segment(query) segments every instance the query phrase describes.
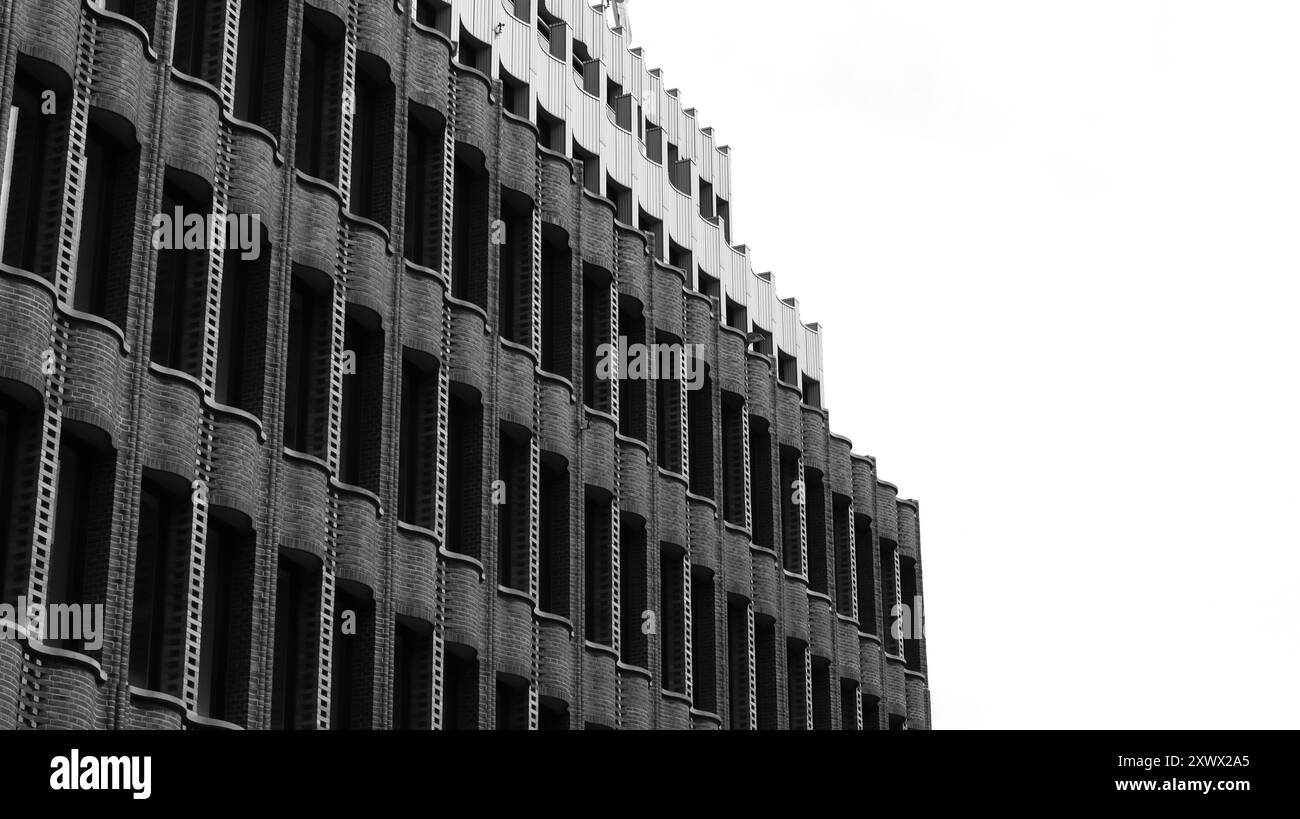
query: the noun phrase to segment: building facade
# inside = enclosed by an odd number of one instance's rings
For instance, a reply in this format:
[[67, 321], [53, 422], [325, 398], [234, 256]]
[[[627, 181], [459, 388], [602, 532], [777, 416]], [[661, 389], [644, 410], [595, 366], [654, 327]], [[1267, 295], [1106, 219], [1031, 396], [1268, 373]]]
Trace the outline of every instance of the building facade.
[[922, 585], [917, 505], [878, 477], [875, 462], [829, 431], [822, 399], [820, 334], [731, 241], [730, 155], [599, 10], [568, 0], [12, 0], [0, 17], [0, 139], [5, 173], [0, 210], [0, 572], [0, 727], [204, 728], [843, 729], [929, 728], [930, 702], [920, 616]]

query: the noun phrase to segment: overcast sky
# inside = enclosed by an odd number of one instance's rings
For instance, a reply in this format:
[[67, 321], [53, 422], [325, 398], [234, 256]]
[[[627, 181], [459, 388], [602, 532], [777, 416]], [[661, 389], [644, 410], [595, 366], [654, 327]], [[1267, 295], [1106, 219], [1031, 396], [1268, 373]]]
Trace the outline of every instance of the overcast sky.
[[635, 41], [733, 153], [735, 241], [750, 244], [758, 270], [774, 270], [779, 294], [800, 299], [803, 320], [825, 326], [825, 396], [833, 429], [879, 460], [881, 475], [920, 503], [933, 716], [936, 727], [1300, 727], [1300, 543], [1296, 522], [1300, 458], [1300, 4], [1278, 0], [857, 0], [830, 4], [747, 0], [632, 0]]

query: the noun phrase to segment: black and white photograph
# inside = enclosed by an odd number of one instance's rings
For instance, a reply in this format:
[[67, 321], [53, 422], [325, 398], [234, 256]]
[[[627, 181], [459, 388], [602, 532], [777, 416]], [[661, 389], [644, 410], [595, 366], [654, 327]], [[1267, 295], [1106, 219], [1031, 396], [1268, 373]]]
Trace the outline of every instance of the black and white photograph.
[[537, 809], [578, 788], [647, 806], [709, 788], [720, 805], [859, 793], [887, 809], [924, 810], [976, 793], [1001, 805], [1235, 811], [1287, 802], [1300, 700], [1300, 5], [1286, 0], [296, 0], [0, 0], [0, 746], [11, 769], [0, 809], [49, 811], [394, 805], [477, 786], [489, 801]]

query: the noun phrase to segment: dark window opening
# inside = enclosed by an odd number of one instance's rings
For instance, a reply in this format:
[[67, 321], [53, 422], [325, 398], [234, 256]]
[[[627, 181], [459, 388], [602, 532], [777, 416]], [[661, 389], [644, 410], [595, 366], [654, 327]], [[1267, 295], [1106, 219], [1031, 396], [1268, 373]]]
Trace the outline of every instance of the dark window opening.
[[433, 682], [433, 626], [428, 622], [398, 615], [395, 622], [394, 636], [392, 728], [396, 730], [427, 730], [432, 727]]
[[288, 35], [288, 4], [264, 0], [242, 0], [240, 11], [234, 113], [236, 118], [260, 126], [278, 139], [281, 131], [281, 116], [284, 100], [285, 46]]
[[386, 228], [391, 228], [392, 201], [394, 182], [393, 163], [396, 109], [394, 86], [390, 78], [388, 66], [377, 56], [361, 53], [357, 57], [350, 179], [350, 209], [353, 214], [376, 222]]
[[146, 0], [101, 0], [100, 4], [107, 10], [132, 19], [141, 25], [151, 38], [153, 34], [157, 3]]
[[383, 464], [382, 437], [383, 426], [375, 420], [382, 415], [384, 396], [384, 376], [385, 344], [379, 316], [368, 309], [349, 305], [345, 322], [345, 360], [341, 414], [340, 478], [345, 483], [378, 493]]
[[278, 560], [276, 585], [274, 650], [272, 688], [271, 728], [278, 730], [309, 730], [316, 727], [318, 677], [318, 660], [317, 647], [320, 635], [321, 577], [319, 562], [304, 553], [281, 551]]
[[716, 214], [722, 221], [724, 236], [726, 242], [730, 244], [732, 237], [730, 210], [728, 201], [718, 197], [716, 201]]
[[692, 667], [694, 708], [715, 714], [718, 710], [716, 623], [714, 574], [712, 570], [699, 566], [692, 566], [691, 594], [692, 628]]
[[648, 610], [648, 562], [646, 522], [638, 516], [624, 514], [621, 519], [620, 532], [620, 547], [621, 657], [624, 663], [641, 668], [649, 668], [649, 645], [647, 636], [643, 632], [643, 613]]
[[558, 456], [548, 453], [542, 453], [539, 488], [539, 607], [541, 611], [567, 618], [571, 618], [570, 597], [570, 488], [567, 464]]
[[601, 189], [602, 171], [598, 155], [584, 149], [574, 139], [572, 147], [572, 155], [575, 162], [581, 163], [580, 174], [585, 190], [592, 195], [598, 197], [602, 195]]
[[75, 309], [108, 319], [120, 327], [124, 327], [128, 308], [140, 149], [126, 128], [117, 129], [110, 127], [118, 120], [93, 111], [88, 138], [84, 197], [73, 304]]
[[813, 469], [805, 469], [806, 523], [809, 585], [810, 589], [824, 594], [828, 593], [828, 566], [826, 520], [826, 496], [824, 478], [820, 471]]
[[779, 730], [777, 645], [775, 621], [772, 617], [755, 616], [755, 650], [757, 725], [758, 730]]
[[566, 125], [562, 118], [553, 116], [546, 112], [539, 103], [537, 110], [537, 124], [540, 134], [540, 142], [543, 147], [555, 153], [564, 153], [567, 145], [566, 138]]
[[668, 244], [668, 260], [670, 265], [678, 268], [687, 272], [688, 276], [694, 268], [693, 255], [691, 251], [679, 245], [669, 237]]
[[628, 225], [632, 225], [634, 198], [631, 189], [616, 182], [611, 175], [606, 177], [606, 196], [615, 206], [615, 220]]
[[856, 555], [858, 616], [861, 632], [869, 634], [877, 634], [876, 595], [876, 552], [873, 544], [871, 519], [864, 515], [855, 515], [855, 547]]
[[854, 731], [859, 730], [858, 719], [858, 681], [846, 678], [840, 678], [840, 705], [841, 709], [840, 720], [841, 731]]
[[364, 731], [372, 726], [372, 687], [374, 680], [374, 599], [365, 586], [341, 579], [334, 591], [334, 643], [330, 661], [330, 731]]
[[862, 705], [863, 713], [863, 726], [864, 730], [881, 730], [881, 724], [879, 701], [877, 697], [871, 696], [864, 693]]
[[544, 235], [541, 258], [541, 332], [541, 366], [544, 371], [571, 380], [573, 360], [572, 277], [572, 255], [565, 238]]
[[210, 718], [242, 724], [247, 724], [248, 714], [244, 700], [252, 682], [253, 637], [252, 628], [255, 582], [255, 538], [248, 525], [238, 526], [215, 517], [210, 520], [204, 555], [204, 577], [202, 635], [198, 699], [199, 713]]
[[242, 250], [233, 248], [226, 251], [222, 275], [220, 316], [215, 391], [217, 402], [260, 417], [264, 410], [264, 384], [267, 361], [266, 354], [271, 328], [268, 319], [270, 296], [270, 270], [269, 232], [263, 227], [259, 227], [261, 252], [257, 259], [244, 259]]
[[921, 672], [921, 656], [922, 636], [919, 622], [922, 616], [920, 601], [918, 595], [918, 570], [915, 560], [907, 557], [900, 561], [900, 580], [902, 600], [902, 612], [901, 616], [904, 620], [904, 629], [903, 652], [907, 669]]
[[[163, 238], [172, 246], [157, 250], [157, 260], [151, 341], [151, 360], [162, 366], [186, 373], [196, 378], [201, 377], [209, 259], [207, 244], [207, 227], [211, 210], [211, 190], [207, 183], [189, 174], [168, 169], [165, 176], [161, 214], [170, 222], [172, 229], [167, 237], [167, 221], [155, 231], [155, 239]], [[202, 236], [199, 248], [187, 248], [199, 232]], [[175, 246], [178, 233], [184, 246]]]
[[[619, 362], [620, 371], [619, 430], [624, 436], [643, 442], [648, 441], [648, 400], [647, 391], [650, 375], [644, 368], [650, 365], [648, 361], [641, 360], [636, 372], [631, 369], [631, 361], [625, 360]], [[647, 350], [646, 322], [644, 310], [640, 302], [630, 297], [619, 295], [619, 334], [627, 339], [627, 350]], [[627, 358], [649, 358], [633, 352]]]
[[499, 585], [529, 593], [530, 542], [530, 471], [531, 460], [530, 434], [525, 428], [503, 421], [500, 425], [498, 476], [504, 490], [504, 498], [498, 496], [494, 489], [493, 499], [497, 512]]
[[21, 404], [0, 393], [0, 603], [16, 606], [18, 595], [26, 593], [30, 562], [28, 547], [31, 538], [19, 534], [29, 523], [35, 482], [29, 477], [37, 469], [39, 417]]
[[752, 528], [752, 540], [756, 545], [771, 548], [776, 544], [773, 523], [772, 447], [770, 427], [765, 419], [750, 415], [750, 481]]
[[521, 678], [512, 675], [498, 674], [496, 682], [496, 717], [495, 728], [499, 731], [526, 731], [529, 727], [529, 694], [527, 682]]
[[[62, 190], [66, 156], [56, 147], [67, 140], [59, 136], [67, 130], [70, 93], [66, 89], [66, 80], [60, 76], [56, 85], [44, 81], [35, 61], [20, 56], [15, 76], [9, 123], [9, 150], [5, 153], [4, 182], [8, 187], [8, 197], [0, 206], [4, 218], [3, 261], [7, 265], [34, 273], [50, 281], [55, 278], [58, 231], [48, 228], [59, 223], [63, 204]], [[43, 114], [43, 96], [47, 91], [53, 91], [57, 108], [53, 115]]]
[[[654, 380], [656, 423], [656, 447], [658, 466], [666, 471], [678, 474], [682, 473], [683, 459], [682, 428], [683, 422], [682, 381], [678, 378], [660, 378]], [[682, 349], [681, 338], [656, 330], [655, 341], [659, 349]]]
[[772, 356], [774, 348], [773, 336], [771, 332], [755, 324], [751, 327], [751, 333], [749, 339], [751, 347], [754, 351], [767, 356]]
[[803, 402], [808, 405], [817, 408], [821, 408], [821, 401], [820, 382], [804, 374], [802, 377], [802, 390]]
[[806, 493], [800, 482], [800, 452], [787, 446], [780, 446], [780, 484], [777, 488], [780, 498], [782, 533], [782, 555], [783, 565], [786, 570], [796, 574], [802, 574], [804, 570], [802, 559], [801, 504], [795, 501], [806, 501]]
[[833, 726], [832, 719], [830, 664], [828, 659], [820, 657], [812, 657], [812, 696], [813, 726], [814, 730], [822, 731], [831, 730]]
[[660, 127], [647, 121], [645, 132], [646, 157], [652, 162], [659, 164], [663, 163], [665, 136], [664, 130]]
[[701, 216], [706, 219], [712, 220], [715, 215], [714, 189], [711, 183], [705, 181], [701, 178], [699, 182], [699, 211]]
[[804, 641], [787, 638], [787, 710], [789, 730], [808, 730], [809, 711], [807, 676], [807, 645]]
[[453, 13], [452, 4], [439, 0], [417, 0], [415, 7], [416, 22], [441, 33], [450, 40], [451, 34], [451, 25]]
[[798, 366], [796, 357], [787, 353], [783, 350], [778, 349], [778, 377], [780, 381], [797, 388], [800, 386], [798, 375]]
[[129, 664], [129, 676], [131, 685], [180, 697], [183, 675], [188, 579], [192, 518], [189, 493], [183, 480], [146, 472], [141, 493], [136, 549]]
[[374, 613], [375, 603], [370, 590], [359, 584], [340, 580], [336, 588], [334, 607], [333, 647], [331, 662], [330, 726], [332, 730], [366, 730], [372, 728], [375, 632]]
[[[65, 422], [59, 453], [59, 470], [54, 525], [54, 537], [50, 548], [46, 588], [46, 603], [50, 606], [73, 604], [79, 606], [104, 602], [107, 579], [108, 554], [111, 531], [112, 505], [116, 459], [112, 450], [98, 450], [79, 434], [72, 423]], [[96, 638], [82, 630], [83, 623], [74, 622], [77, 618], [58, 614], [64, 610], [51, 608], [45, 622], [47, 643], [53, 646], [80, 651]]]
[[851, 497], [833, 493], [832, 497], [833, 515], [833, 536], [835, 559], [835, 599], [837, 612], [847, 617], [852, 616], [854, 595], [853, 588], [852, 554], [850, 521], [851, 511]]
[[714, 469], [715, 463], [715, 440], [712, 380], [708, 372], [708, 365], [703, 365], [705, 373], [701, 383], [694, 389], [687, 389], [689, 447], [690, 491], [700, 497], [716, 498]]
[[667, 253], [668, 241], [667, 232], [662, 221], [652, 217], [645, 211], [638, 208], [638, 228], [646, 233], [652, 255], [657, 259], [663, 261], [667, 260]]
[[539, 731], [565, 731], [570, 730], [570, 710], [568, 704], [561, 700], [544, 697], [539, 700]]
[[609, 413], [612, 408], [612, 387], [609, 377], [609, 355], [610, 349], [604, 346], [612, 343], [611, 283], [609, 273], [589, 265], [584, 265], [583, 276], [583, 311], [582, 322], [584, 353], [584, 380], [583, 401], [585, 405], [600, 412]]
[[745, 526], [745, 482], [744, 397], [737, 394], [723, 391], [721, 403], [721, 432], [722, 460], [721, 467], [723, 490], [723, 515], [725, 520], [737, 526]]
[[425, 268], [439, 270], [442, 266], [443, 196], [445, 119], [436, 110], [411, 102], [408, 111], [406, 206], [404, 233], [405, 258]]
[[460, 300], [471, 302], [486, 310], [488, 301], [489, 203], [488, 177], [481, 154], [471, 148], [458, 146], [454, 182], [452, 295]]
[[501, 73], [502, 87], [502, 104], [504, 109], [511, 114], [525, 119], [529, 119], [531, 102], [530, 87], [528, 83], [515, 78], [502, 69]]
[[457, 60], [461, 65], [475, 70], [486, 76], [492, 76], [493, 57], [491, 45], [475, 38], [462, 26], [460, 31]]
[[588, 486], [585, 493], [584, 555], [585, 605], [584, 631], [587, 642], [612, 647], [613, 612], [612, 607], [613, 583], [613, 525], [611, 500], [603, 490]]
[[716, 311], [722, 297], [721, 283], [719, 279], [709, 275], [700, 269], [697, 276], [697, 288], [700, 293], [708, 297]]
[[532, 346], [533, 254], [533, 202], [528, 197], [503, 187], [501, 191], [501, 220], [504, 226], [504, 244], [499, 246], [498, 331], [501, 338], [523, 346]]
[[748, 327], [748, 320], [747, 309], [742, 305], [730, 298], [726, 298], [725, 319], [727, 326], [745, 333]]
[[225, 4], [211, 0], [177, 0], [175, 30], [172, 64], [177, 71], [202, 80], [215, 87], [220, 85], [224, 32]]
[[736, 595], [727, 595], [727, 673], [730, 728], [734, 730], [752, 729], [750, 718], [750, 707], [748, 601]]
[[664, 690], [682, 694], [686, 694], [685, 615], [685, 553], [679, 546], [663, 543], [660, 552], [660, 615], [658, 624], [661, 656], [661, 682]]
[[477, 730], [479, 719], [479, 659], [476, 651], [470, 647], [449, 643], [446, 647], [443, 689], [443, 701], [442, 716], [443, 730]]
[[889, 723], [888, 730], [895, 731], [907, 730], [907, 724], [906, 717], [902, 715], [891, 713], [889, 716]]
[[299, 74], [296, 149], [296, 168], [304, 174], [337, 185], [342, 105], [342, 23], [327, 13], [305, 6], [303, 17]]
[[448, 551], [478, 558], [481, 552], [480, 537], [484, 496], [482, 490], [484, 459], [483, 407], [478, 394], [473, 390], [453, 384], [449, 402], [448, 423], [447, 518], [446, 535]]
[[436, 528], [438, 432], [438, 361], [431, 355], [406, 348], [403, 355], [401, 396], [400, 441], [398, 476], [398, 519], [427, 530]]
[[899, 560], [897, 544], [883, 539], [880, 542], [881, 570], [881, 589], [885, 632], [882, 636], [887, 654], [897, 656], [903, 652], [896, 632], [895, 624], [899, 624], [901, 597], [899, 570]]
[[295, 265], [290, 286], [289, 323], [286, 357], [285, 389], [284, 444], [289, 449], [324, 459], [327, 450], [328, 394], [332, 351], [331, 300], [331, 281], [324, 273]]

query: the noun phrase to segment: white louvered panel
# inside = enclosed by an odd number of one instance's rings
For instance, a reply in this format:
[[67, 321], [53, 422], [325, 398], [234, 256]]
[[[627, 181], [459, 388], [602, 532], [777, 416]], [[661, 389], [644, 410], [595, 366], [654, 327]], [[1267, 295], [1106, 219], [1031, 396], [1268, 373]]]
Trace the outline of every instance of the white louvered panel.
[[747, 254], [737, 254], [734, 249], [729, 248], [726, 254], [727, 261], [725, 273], [723, 279], [724, 287], [728, 295], [736, 301], [742, 304], [746, 304], [748, 300], [750, 281], [753, 277], [751, 264]]
[[823, 384], [822, 406], [825, 406], [825, 391], [822, 370], [822, 335], [819, 328], [804, 326], [802, 330], [802, 347], [800, 364], [802, 371]]
[[606, 107], [609, 130], [606, 163], [610, 175], [620, 184], [633, 189], [634, 175], [634, 166], [641, 155], [640, 144], [635, 135], [618, 127], [612, 120], [613, 112]]
[[728, 148], [726, 152], [720, 147], [716, 153], [717, 165], [714, 178], [715, 194], [730, 202], [732, 198], [731, 183], [731, 159]]
[[764, 276], [754, 275], [749, 280], [750, 296], [748, 306], [751, 320], [759, 326], [770, 331], [774, 331], [774, 321], [775, 293], [772, 281]]
[[694, 240], [694, 201], [691, 196], [683, 193], [674, 187], [670, 186], [671, 197], [670, 202], [670, 219], [664, 220], [668, 223], [670, 235], [674, 241], [690, 250]]
[[577, 85], [577, 75], [572, 73], [573, 85], [568, 94], [568, 110], [572, 127], [573, 139], [586, 150], [598, 154], [600, 150], [601, 136], [601, 125], [605, 121], [604, 106], [600, 100], [587, 93]]
[[698, 265], [707, 273], [721, 280], [725, 278], [727, 267], [724, 256], [721, 252], [723, 242], [720, 229], [716, 225], [700, 216], [697, 211], [693, 219], [695, 235], [694, 249], [695, 259]]
[[[501, 20], [505, 25], [500, 36], [496, 38], [496, 49], [499, 53], [502, 66], [511, 76], [532, 84], [533, 66], [535, 57], [541, 51], [537, 28], [529, 22], [521, 20], [513, 15], [509, 10], [503, 8]], [[495, 0], [502, 3], [509, 3], [511, 0]]]
[[[544, 51], [544, 55], [535, 61], [537, 72], [534, 76], [538, 103], [553, 116], [562, 116], [567, 110], [567, 91], [573, 84], [573, 72], [567, 61], [563, 61], [550, 55], [549, 51]], [[541, 50], [541, 42], [537, 45]]]

